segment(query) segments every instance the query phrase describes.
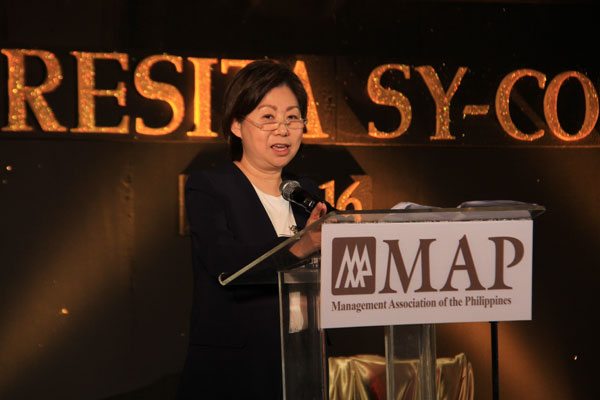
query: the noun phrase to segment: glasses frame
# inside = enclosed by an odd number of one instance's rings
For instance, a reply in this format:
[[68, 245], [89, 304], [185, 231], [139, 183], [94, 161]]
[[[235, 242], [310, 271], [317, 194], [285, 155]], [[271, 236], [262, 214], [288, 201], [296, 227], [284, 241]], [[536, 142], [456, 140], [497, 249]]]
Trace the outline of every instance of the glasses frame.
[[[285, 126], [286, 130], [291, 131], [296, 129], [290, 129], [289, 123], [300, 122], [304, 123], [301, 129], [297, 129], [298, 131], [302, 130], [303, 132], [306, 128], [307, 121], [305, 118], [290, 120], [266, 122], [264, 123], [258, 123], [248, 118], [244, 118], [243, 120], [248, 122], [259, 129], [266, 132], [272, 132], [278, 130], [282, 123]], [[265, 125], [273, 124], [277, 123], [276, 127], [270, 130], [264, 129]]]

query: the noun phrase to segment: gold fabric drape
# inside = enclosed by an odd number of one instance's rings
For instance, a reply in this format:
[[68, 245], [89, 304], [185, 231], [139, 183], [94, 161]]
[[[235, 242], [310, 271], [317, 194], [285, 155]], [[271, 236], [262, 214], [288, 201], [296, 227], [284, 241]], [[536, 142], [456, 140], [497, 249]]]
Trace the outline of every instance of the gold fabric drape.
[[[349, 357], [330, 357], [328, 361], [329, 365], [329, 400], [386, 400], [386, 381], [385, 358], [377, 355], [357, 355]], [[474, 395], [473, 368], [464, 353], [451, 358], [438, 358], [436, 365], [436, 387], [438, 400], [472, 400]], [[395, 370], [397, 386], [394, 400], [412, 400], [417, 398], [418, 364], [417, 360], [404, 360], [395, 362]]]

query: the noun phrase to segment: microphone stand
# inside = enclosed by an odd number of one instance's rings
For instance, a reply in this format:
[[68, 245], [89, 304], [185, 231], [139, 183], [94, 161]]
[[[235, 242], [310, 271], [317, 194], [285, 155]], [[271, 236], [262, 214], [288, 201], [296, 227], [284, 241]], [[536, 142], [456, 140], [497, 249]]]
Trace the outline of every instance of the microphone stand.
[[498, 335], [497, 322], [495, 321], [490, 322], [491, 340], [491, 356], [492, 378], [492, 396], [493, 400], [499, 400], [499, 373], [498, 350]]

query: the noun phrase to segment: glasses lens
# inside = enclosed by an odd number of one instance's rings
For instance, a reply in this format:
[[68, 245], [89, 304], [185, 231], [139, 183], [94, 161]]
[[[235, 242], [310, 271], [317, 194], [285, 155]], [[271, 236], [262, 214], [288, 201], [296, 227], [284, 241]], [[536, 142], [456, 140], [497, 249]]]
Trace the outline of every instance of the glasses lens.
[[[304, 128], [305, 124], [303, 120], [290, 120], [292, 121], [288, 121], [283, 125], [285, 126], [290, 130], [300, 130]], [[260, 126], [262, 130], [267, 131], [272, 131], [276, 130], [281, 126], [281, 122], [270, 122], [268, 123], [264, 123]]]
[[288, 122], [288, 128], [294, 130], [300, 130], [304, 128], [304, 121], [300, 120], [293, 120]]
[[272, 131], [277, 129], [278, 128], [280, 124], [278, 122], [275, 122], [271, 123], [266, 123], [262, 124], [262, 130], [267, 131]]

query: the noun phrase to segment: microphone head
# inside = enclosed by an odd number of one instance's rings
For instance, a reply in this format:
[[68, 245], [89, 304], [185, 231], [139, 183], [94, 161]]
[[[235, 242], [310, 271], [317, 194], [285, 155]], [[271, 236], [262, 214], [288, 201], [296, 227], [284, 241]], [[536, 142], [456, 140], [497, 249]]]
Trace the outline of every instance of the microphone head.
[[291, 201], [292, 195], [294, 191], [302, 187], [301, 186], [298, 181], [292, 180], [286, 180], [281, 183], [279, 188], [282, 194], [282, 196], [285, 200], [290, 201]]

